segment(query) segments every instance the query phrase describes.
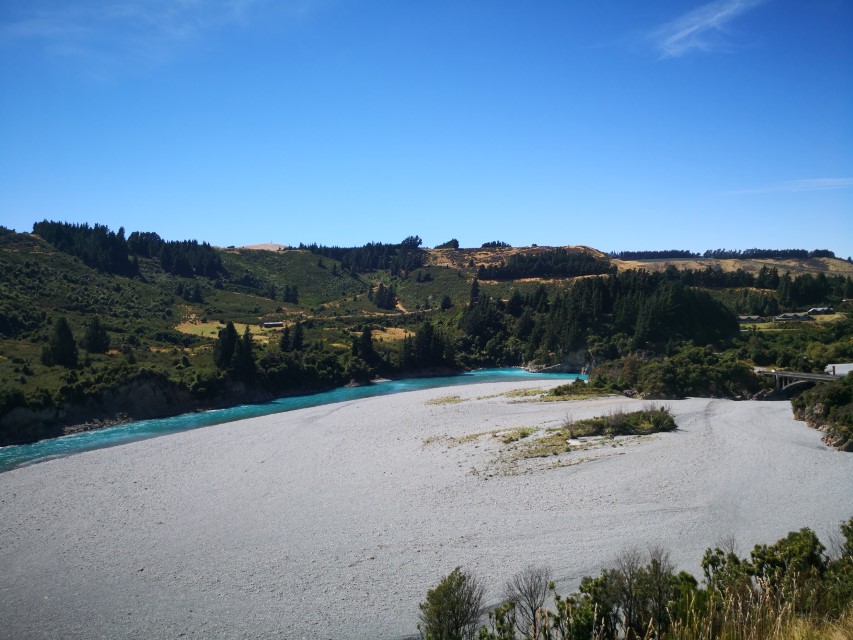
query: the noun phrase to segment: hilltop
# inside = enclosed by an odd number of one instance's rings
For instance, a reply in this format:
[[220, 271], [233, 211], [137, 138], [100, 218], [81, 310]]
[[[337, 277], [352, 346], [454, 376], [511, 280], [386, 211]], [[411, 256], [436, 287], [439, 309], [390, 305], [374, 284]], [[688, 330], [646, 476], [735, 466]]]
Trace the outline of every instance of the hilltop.
[[838, 274], [848, 276], [853, 276], [853, 263], [837, 258], [826, 258], [822, 257], [805, 259], [717, 259], [704, 257], [685, 259], [612, 260], [620, 270], [639, 269], [646, 269], [652, 271], [662, 271], [671, 265], [678, 269], [696, 269], [719, 268], [726, 272], [736, 271], [740, 269], [757, 275], [762, 268], [776, 268], [780, 273], [788, 271], [792, 274]]

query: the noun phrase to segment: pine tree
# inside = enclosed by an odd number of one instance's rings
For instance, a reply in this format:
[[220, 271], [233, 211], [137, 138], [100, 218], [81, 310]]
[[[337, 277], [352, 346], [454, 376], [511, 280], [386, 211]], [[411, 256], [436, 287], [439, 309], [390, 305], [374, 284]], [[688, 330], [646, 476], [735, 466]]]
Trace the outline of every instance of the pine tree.
[[235, 328], [233, 322], [229, 321], [224, 328], [219, 331], [217, 343], [214, 348], [214, 361], [217, 367], [221, 369], [226, 369], [230, 367], [231, 363], [239, 337]]
[[236, 376], [242, 379], [250, 378], [256, 371], [256, 365], [254, 359], [254, 345], [252, 335], [249, 327], [247, 324], [242, 338], [236, 341], [233, 356], [231, 362], [231, 366]]
[[352, 355], [361, 359], [368, 364], [372, 364], [376, 361], [377, 355], [374, 349], [372, 338], [372, 333], [370, 327], [365, 327], [357, 338], [353, 338], [352, 349]]
[[514, 317], [518, 317], [521, 315], [523, 307], [523, 298], [516, 288], [514, 289], [506, 305], [506, 312]]
[[96, 315], [88, 326], [81, 342], [81, 346], [90, 353], [105, 353], [109, 348], [110, 341], [106, 330], [101, 324], [98, 317]]
[[43, 363], [49, 366], [57, 365], [69, 368], [76, 368], [78, 357], [77, 345], [67, 321], [64, 317], [60, 317], [56, 322], [48, 345], [44, 347], [42, 354], [42, 359]]
[[294, 328], [291, 345], [293, 351], [301, 351], [304, 346], [304, 328], [301, 322], [297, 322]]

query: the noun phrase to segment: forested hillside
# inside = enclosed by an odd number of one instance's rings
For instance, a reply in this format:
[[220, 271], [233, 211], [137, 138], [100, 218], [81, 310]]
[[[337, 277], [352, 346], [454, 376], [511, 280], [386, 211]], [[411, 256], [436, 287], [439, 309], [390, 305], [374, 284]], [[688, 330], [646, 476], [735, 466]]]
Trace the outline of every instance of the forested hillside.
[[833, 316], [799, 327], [742, 331], [736, 316], [743, 313], [768, 315], [820, 305], [838, 305], [853, 292], [853, 280], [842, 272], [792, 272], [770, 262], [758, 270], [666, 266], [660, 271], [618, 268], [606, 254], [587, 248], [514, 248], [497, 241], [476, 249], [460, 249], [454, 240], [441, 249], [423, 249], [419, 236], [409, 236], [397, 244], [371, 243], [357, 248], [310, 245], [272, 251], [218, 248], [197, 240], [164, 240], [154, 231], [114, 232], [105, 227], [42, 221], [28, 235], [0, 229], [0, 444], [58, 434], [69, 425], [162, 415], [327, 388], [382, 376], [420, 375], [484, 366], [530, 366], [606, 374], [611, 386], [662, 397], [698, 393], [741, 395], [757, 391], [761, 383], [750, 373], [753, 363], [819, 369], [831, 358], [853, 357], [850, 323]]

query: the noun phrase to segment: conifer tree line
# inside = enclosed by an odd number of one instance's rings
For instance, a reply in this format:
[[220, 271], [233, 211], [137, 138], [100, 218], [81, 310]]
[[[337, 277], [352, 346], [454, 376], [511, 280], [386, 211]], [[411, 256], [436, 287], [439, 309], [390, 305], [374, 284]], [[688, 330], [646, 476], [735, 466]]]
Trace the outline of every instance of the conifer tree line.
[[618, 251], [612, 251], [609, 255], [613, 258], [623, 260], [691, 259], [700, 258], [747, 260], [768, 259], [797, 259], [804, 260], [814, 258], [836, 258], [835, 254], [832, 250], [816, 249], [811, 251], [796, 249], [763, 249], [753, 248], [745, 250], [735, 250], [721, 249], [707, 250], [701, 254], [687, 250]]
[[369, 243], [359, 247], [347, 247], [327, 246], [315, 244], [300, 244], [298, 248], [308, 250], [318, 255], [339, 261], [343, 268], [354, 274], [363, 273], [376, 270], [388, 270], [394, 278], [402, 273], [407, 273], [423, 265], [426, 254], [420, 247], [423, 241], [417, 236], [409, 236], [399, 244]]
[[688, 287], [670, 274], [639, 271], [629, 271], [604, 277], [578, 279], [568, 291], [555, 293], [542, 285], [523, 296], [515, 290], [506, 302], [480, 295], [477, 281], [473, 281], [471, 302], [463, 311], [458, 323], [464, 335], [458, 351], [478, 355], [493, 364], [511, 364], [551, 354], [560, 354], [586, 347], [593, 338], [623, 334], [635, 348], [647, 348], [673, 340], [690, 340], [700, 345], [712, 343], [732, 337], [738, 330], [737, 319], [732, 311], [703, 291]]
[[44, 221], [33, 224], [33, 233], [39, 235], [58, 250], [78, 257], [88, 266], [111, 273], [130, 275], [137, 271], [135, 265], [130, 261], [128, 245], [123, 227], [116, 232], [110, 231], [107, 226], [98, 224], [91, 227], [87, 224], [75, 224]]
[[72, 224], [44, 220], [33, 225], [33, 233], [40, 236], [58, 250], [78, 257], [87, 265], [108, 273], [133, 275], [139, 272], [135, 257], [157, 258], [165, 272], [186, 277], [200, 276], [214, 278], [225, 273], [218, 252], [208, 244], [194, 240], [182, 241], [164, 241], [158, 234], [151, 232], [134, 232], [126, 240], [123, 226], [118, 232], [112, 232], [105, 225]]
[[813, 274], [808, 273], [792, 276], [788, 271], [780, 275], [778, 268], [762, 266], [757, 275], [742, 269], [731, 271], [725, 271], [718, 265], [710, 265], [703, 269], [677, 269], [670, 264], [664, 272], [667, 280], [676, 280], [687, 286], [716, 289], [735, 288], [752, 288], [775, 291], [782, 307], [789, 308], [831, 301], [837, 301], [853, 296], [853, 278], [840, 274], [828, 275], [824, 273]]
[[535, 254], [513, 254], [506, 261], [496, 265], [480, 265], [476, 276], [481, 280], [503, 280], [533, 277], [554, 278], [564, 278], [615, 273], [616, 267], [606, 259], [601, 259], [584, 252], [571, 252], [562, 248], [558, 248]]
[[176, 241], [164, 241], [158, 234], [151, 232], [132, 232], [128, 240], [128, 248], [131, 253], [138, 256], [159, 259], [161, 266], [166, 273], [187, 277], [200, 276], [210, 278], [215, 278], [225, 273], [221, 260], [216, 250], [207, 243], [200, 243], [196, 240]]
[[745, 260], [766, 259], [798, 259], [802, 260], [814, 258], [836, 258], [834, 252], [824, 249], [817, 249], [810, 251], [798, 249], [760, 249], [754, 248], [745, 250], [731, 250], [723, 249], [707, 250], [703, 253], [703, 257], [707, 258], [722, 259], [741, 259]]

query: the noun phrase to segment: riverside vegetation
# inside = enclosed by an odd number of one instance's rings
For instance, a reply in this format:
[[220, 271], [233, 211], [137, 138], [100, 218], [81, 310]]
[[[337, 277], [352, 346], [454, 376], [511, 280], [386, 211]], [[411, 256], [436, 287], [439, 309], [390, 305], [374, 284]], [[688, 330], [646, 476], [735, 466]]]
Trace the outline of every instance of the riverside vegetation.
[[[413, 235], [396, 244], [373, 243], [348, 248], [307, 245], [276, 251], [218, 248], [194, 240], [168, 241], [154, 233], [43, 221], [29, 234], [0, 229], [0, 445], [56, 436], [73, 426], [161, 416], [367, 382], [377, 376], [427, 375], [488, 366], [527, 366], [536, 370], [592, 371], [591, 387], [655, 398], [707, 395], [742, 398], [760, 391], [765, 382], [753, 373], [753, 365], [772, 365], [810, 371], [853, 357], [853, 320], [841, 312], [830, 321], [768, 326], [743, 332], [735, 314], [800, 310], [813, 305], [836, 305], [853, 293], [853, 266], [824, 250], [810, 252], [757, 250], [719, 254], [738, 268], [712, 258], [701, 268], [654, 265], [655, 254], [644, 255], [644, 269], [626, 268], [623, 261], [586, 247], [512, 247], [494, 240], [477, 249], [461, 249], [454, 239], [430, 251]], [[834, 396], [821, 396], [826, 420], [849, 424], [850, 412], [830, 411]]]
[[565, 597], [557, 593], [548, 568], [532, 566], [509, 579], [503, 590], [503, 602], [486, 614], [483, 605], [486, 587], [472, 574], [456, 568], [429, 591], [420, 607], [419, 631], [423, 640], [609, 640], [613, 639], [710, 640], [844, 640], [853, 636], [853, 518], [840, 526], [840, 535], [833, 539], [830, 554], [810, 528], [790, 533], [772, 545], [756, 545], [747, 559], [738, 555], [731, 540], [705, 552], [701, 563], [704, 579], [702, 586], [690, 573], [676, 571], [665, 549], [654, 547], [644, 554], [637, 549], [626, 549], [597, 577], [583, 577], [578, 591]]

